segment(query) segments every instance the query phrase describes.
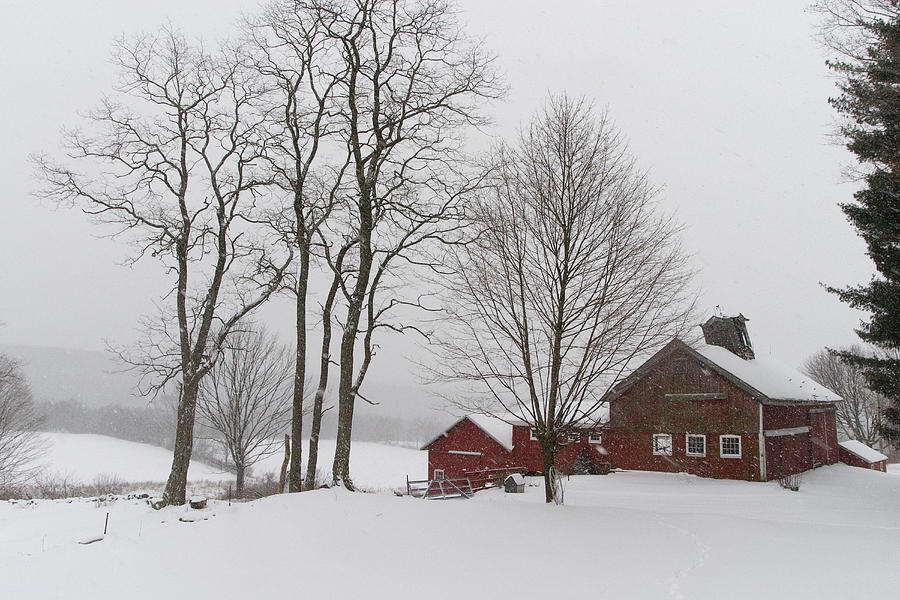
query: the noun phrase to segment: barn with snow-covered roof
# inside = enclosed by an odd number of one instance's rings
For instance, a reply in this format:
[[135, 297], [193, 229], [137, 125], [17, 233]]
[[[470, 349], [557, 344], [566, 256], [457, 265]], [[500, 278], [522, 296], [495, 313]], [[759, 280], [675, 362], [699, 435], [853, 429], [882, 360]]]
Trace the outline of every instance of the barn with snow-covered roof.
[[610, 415], [604, 440], [613, 468], [679, 472], [686, 472], [708, 477], [765, 481], [839, 461], [834, 407], [842, 398], [807, 377], [769, 357], [755, 357], [742, 314], [735, 317], [713, 317], [702, 326], [706, 343], [691, 346], [675, 338], [608, 393]]
[[[488, 416], [474, 414], [461, 418], [421, 447], [428, 452], [429, 477], [433, 479], [444, 479], [469, 478], [475, 488], [481, 487], [489, 481], [502, 478], [510, 472], [532, 473], [542, 471], [541, 447], [527, 424], [512, 420], [507, 421]], [[608, 470], [609, 462], [601, 446], [602, 436], [599, 431], [586, 428], [571, 433], [560, 439], [561, 449], [557, 456], [556, 466], [562, 473], [585, 472], [602, 472]]]
[[[756, 357], [750, 341], [744, 316], [712, 317], [702, 325], [705, 343], [689, 344], [675, 338], [607, 393], [609, 420], [601, 426], [577, 430], [561, 438], [556, 467], [560, 473], [605, 473], [611, 469], [685, 472], [706, 477], [759, 481], [769, 481], [838, 461], [885, 472], [887, 457], [857, 441], [837, 443], [836, 406], [842, 400], [838, 395], [771, 357]], [[429, 478], [469, 478], [476, 489], [498, 474], [539, 472], [542, 468], [540, 447], [527, 423], [471, 414], [460, 419], [421, 448], [428, 451]]]
[[[767, 481], [840, 460], [834, 410], [841, 397], [771, 357], [755, 357], [742, 314], [735, 317], [713, 317], [702, 325], [705, 343], [690, 345], [675, 338], [608, 393], [609, 419], [602, 427], [574, 432], [562, 439], [556, 466], [561, 473], [606, 472], [609, 468], [691, 473], [707, 477]], [[471, 478], [476, 488], [488, 474], [513, 471], [534, 472], [542, 470], [540, 448], [527, 424], [476, 415], [462, 418], [422, 447], [429, 452], [429, 477]]]

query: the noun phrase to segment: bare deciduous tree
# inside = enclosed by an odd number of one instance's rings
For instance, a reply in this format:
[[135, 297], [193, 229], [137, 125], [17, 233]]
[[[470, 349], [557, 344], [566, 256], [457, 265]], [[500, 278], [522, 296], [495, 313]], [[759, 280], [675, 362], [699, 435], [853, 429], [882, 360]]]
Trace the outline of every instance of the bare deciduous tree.
[[115, 95], [87, 117], [87, 131], [73, 131], [66, 137], [69, 159], [81, 169], [38, 158], [46, 185], [42, 196], [80, 207], [101, 222], [113, 225], [137, 245], [134, 261], [149, 255], [161, 261], [173, 281], [159, 305], [159, 315], [146, 321], [147, 336], [135, 347], [119, 355], [142, 374], [142, 391], [154, 394], [171, 382], [179, 391], [173, 464], [164, 495], [168, 503], [183, 504], [191, 454], [197, 397], [201, 381], [212, 367], [232, 328], [277, 290], [292, 256], [272, 256], [272, 246], [253, 225], [256, 208], [271, 178], [259, 168], [265, 133], [257, 104], [264, 91], [253, 72], [242, 68], [242, 57], [229, 48], [214, 56], [167, 28], [157, 35], [122, 40], [117, 44], [115, 58], [123, 76]]
[[818, 0], [810, 6], [810, 11], [820, 16], [818, 36], [820, 42], [841, 57], [855, 61], [866, 61], [870, 59], [867, 50], [873, 43], [875, 35], [871, 25], [877, 21], [892, 21], [900, 18], [900, 4], [895, 0]]
[[[837, 405], [836, 416], [837, 424], [841, 432], [850, 439], [858, 440], [872, 447], [883, 448], [883, 441], [878, 431], [879, 420], [886, 403], [882, 397], [868, 387], [863, 370], [857, 365], [845, 362], [840, 357], [825, 349], [808, 358], [802, 370], [814, 380], [839, 395], [844, 400]], [[841, 350], [858, 356], [866, 355], [861, 347], [855, 346]]]
[[[457, 226], [459, 193], [456, 164], [460, 142], [458, 133], [463, 126], [482, 122], [479, 103], [503, 93], [483, 49], [463, 33], [450, 3], [444, 0], [313, 0], [296, 4], [323, 23], [327, 43], [335, 47], [341, 62], [329, 70], [341, 74], [330, 105], [339, 139], [351, 155], [340, 220], [346, 227], [331, 226], [340, 247], [347, 238], [353, 242], [352, 255], [340, 269], [341, 289], [346, 305], [339, 351], [338, 428], [332, 481], [352, 489], [349, 462], [354, 406], [374, 354], [372, 337], [377, 327], [389, 327], [401, 332], [408, 328], [387, 324], [387, 312], [401, 305], [422, 305], [384, 292], [392, 286], [388, 280], [412, 260], [417, 246], [452, 236]], [[363, 358], [357, 361], [357, 350], [362, 350]]]
[[222, 349], [222, 354], [201, 384], [198, 408], [201, 424], [216, 434], [213, 439], [219, 443], [235, 467], [237, 496], [243, 495], [245, 472], [264, 457], [279, 451], [282, 443], [280, 436], [288, 429], [291, 420], [293, 364], [290, 350], [278, 342], [277, 338], [263, 329], [256, 329], [246, 323], [228, 337]]
[[520, 134], [516, 147], [501, 145], [492, 158], [492, 187], [471, 208], [478, 237], [458, 247], [448, 260], [454, 275], [447, 279], [449, 328], [438, 343], [440, 371], [448, 379], [468, 384], [471, 396], [458, 402], [463, 408], [528, 423], [534, 429], [542, 450], [547, 502], [557, 500], [551, 475], [561, 438], [576, 427], [596, 425], [603, 394], [641, 357], [688, 328], [693, 305], [687, 261], [679, 241], [679, 227], [656, 207], [656, 192], [636, 164], [605, 114], [597, 115], [588, 102], [563, 96], [551, 98], [542, 112]]
[[29, 386], [17, 363], [5, 355], [0, 354], [0, 491], [13, 488], [23, 483], [33, 473], [36, 466], [35, 462], [42, 452], [41, 440], [35, 432], [43, 420], [33, 402]]
[[327, 24], [334, 21], [337, 15], [322, 15], [304, 8], [302, 3], [279, 1], [269, 4], [258, 18], [247, 23], [252, 45], [253, 66], [271, 86], [266, 98], [271, 133], [266, 156], [276, 176], [276, 182], [287, 193], [289, 208], [283, 213], [291, 215], [280, 228], [296, 253], [296, 274], [292, 287], [296, 303], [296, 347], [292, 418], [292, 435], [296, 443], [292, 445], [289, 473], [289, 491], [301, 491], [301, 470], [302, 446], [299, 442], [303, 426], [306, 367], [308, 285], [316, 235], [331, 212], [335, 202], [335, 193], [347, 164], [319, 166], [320, 175], [315, 169], [320, 153], [327, 153], [327, 142], [332, 124], [328, 117], [331, 95], [342, 74], [339, 66], [333, 73], [329, 68], [340, 63], [333, 45], [329, 46], [324, 32]]

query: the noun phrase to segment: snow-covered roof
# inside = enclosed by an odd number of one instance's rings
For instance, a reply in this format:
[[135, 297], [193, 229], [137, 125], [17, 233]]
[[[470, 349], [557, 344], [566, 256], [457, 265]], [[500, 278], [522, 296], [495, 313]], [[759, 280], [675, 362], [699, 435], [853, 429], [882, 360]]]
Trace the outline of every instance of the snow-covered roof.
[[815, 382], [808, 377], [768, 356], [764, 356], [746, 360], [721, 347], [704, 344], [697, 344], [692, 348], [709, 361], [726, 371], [772, 400], [811, 402], [838, 402], [842, 399], [835, 393]]
[[847, 440], [847, 441], [838, 442], [841, 447], [865, 461], [871, 463], [879, 462], [888, 458], [887, 456], [863, 443], [857, 440]]
[[513, 426], [506, 422], [498, 418], [479, 414], [471, 414], [466, 417], [508, 450], [513, 450]]
[[525, 485], [526, 481], [523, 475], [519, 473], [514, 473], [506, 477], [505, 481], [512, 479], [515, 485]]
[[446, 428], [420, 447], [423, 450], [427, 449], [432, 443], [455, 427], [464, 420], [468, 419], [501, 445], [508, 450], [513, 450], [513, 425], [498, 418], [480, 414], [471, 414], [456, 420], [453, 424]]

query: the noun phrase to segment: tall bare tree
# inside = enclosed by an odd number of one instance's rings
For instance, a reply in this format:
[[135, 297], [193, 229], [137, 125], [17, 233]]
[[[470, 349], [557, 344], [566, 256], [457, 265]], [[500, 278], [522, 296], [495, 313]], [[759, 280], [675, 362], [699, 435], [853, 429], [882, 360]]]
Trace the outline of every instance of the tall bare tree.
[[320, 437], [323, 415], [325, 410], [324, 401], [328, 386], [332, 357], [331, 352], [334, 311], [339, 292], [346, 283], [344, 268], [344, 260], [355, 245], [355, 240], [346, 238], [333, 255], [332, 249], [323, 237], [322, 249], [324, 258], [332, 272], [331, 284], [321, 306], [322, 332], [321, 349], [319, 359], [319, 378], [313, 402], [306, 473], [307, 477], [304, 483], [304, 490], [315, 489], [318, 464], [318, 445]]
[[279, 343], [276, 337], [265, 330], [245, 323], [229, 336], [222, 349], [222, 355], [202, 382], [198, 406], [201, 423], [215, 434], [213, 438], [220, 444], [236, 469], [236, 494], [242, 497], [246, 471], [261, 459], [280, 450], [282, 442], [281, 435], [287, 431], [291, 421], [293, 366], [291, 351]]
[[[372, 338], [378, 323], [387, 328], [387, 312], [410, 301], [379, 293], [392, 285], [386, 281], [411, 259], [415, 247], [453, 235], [460, 194], [458, 173], [455, 169], [462, 127], [482, 122], [479, 104], [503, 92], [480, 45], [466, 36], [456, 18], [452, 4], [444, 0], [313, 0], [296, 4], [323, 23], [327, 41], [337, 49], [341, 62], [330, 71], [342, 73], [331, 103], [339, 138], [351, 156], [340, 220], [346, 227], [331, 226], [337, 240], [353, 240], [352, 255], [342, 264], [341, 289], [346, 305], [339, 354], [337, 445], [333, 466], [333, 482], [352, 489], [349, 461], [354, 407], [373, 355]], [[362, 350], [363, 358], [357, 361], [357, 350]]]
[[273, 256], [269, 244], [253, 225], [255, 211], [271, 177], [259, 169], [265, 134], [257, 104], [264, 91], [253, 72], [243, 68], [240, 54], [227, 48], [214, 56], [169, 28], [157, 34], [120, 40], [114, 56], [122, 75], [116, 93], [88, 116], [84, 131], [73, 131], [66, 136], [69, 164], [57, 164], [44, 158], [37, 159], [46, 183], [43, 196], [77, 206], [103, 223], [112, 224], [135, 244], [134, 262], [148, 255], [161, 261], [173, 284], [162, 296], [158, 315], [145, 321], [147, 336], [135, 347], [120, 355], [142, 374], [142, 391], [154, 393], [171, 383], [178, 387], [178, 403], [174, 458], [164, 497], [170, 503], [183, 505], [192, 446], [197, 398], [202, 379], [211, 369], [233, 327], [278, 289], [292, 256]]
[[36, 467], [36, 461], [43, 449], [40, 439], [36, 431], [42, 420], [41, 416], [33, 402], [30, 388], [24, 375], [16, 362], [7, 356], [0, 353], [0, 493], [23, 483], [33, 472]]
[[306, 9], [302, 3], [281, 0], [267, 5], [260, 16], [247, 22], [252, 48], [253, 66], [270, 85], [266, 98], [271, 132], [266, 156], [276, 176], [277, 183], [287, 193], [289, 218], [281, 227], [287, 242], [293, 246], [297, 262], [292, 288], [295, 297], [296, 345], [292, 417], [292, 445], [289, 472], [289, 491], [301, 491], [302, 436], [306, 377], [308, 290], [311, 266], [317, 234], [332, 210], [347, 160], [318, 166], [320, 153], [328, 153], [327, 141], [333, 125], [328, 118], [332, 92], [343, 72], [333, 44], [328, 44], [324, 29], [338, 17]]
[[468, 384], [470, 395], [459, 403], [465, 408], [529, 423], [541, 444], [547, 502], [558, 500], [551, 474], [561, 437], [577, 427], [595, 425], [604, 393], [642, 356], [688, 328], [693, 302], [689, 285], [691, 273], [679, 240], [679, 226], [656, 206], [656, 190], [649, 184], [605, 114], [597, 115], [588, 102], [563, 96], [551, 98], [545, 107], [521, 133], [515, 146], [503, 145], [495, 152], [492, 163], [492, 187], [472, 205], [472, 216], [478, 235], [447, 258], [454, 274], [447, 279], [448, 297], [444, 303], [449, 322], [438, 346], [440, 371], [451, 380]]
[[[887, 403], [884, 398], [869, 388], [862, 368], [855, 364], [843, 361], [840, 356], [825, 349], [808, 358], [802, 370], [814, 380], [839, 395], [844, 400], [837, 405], [836, 415], [837, 425], [842, 433], [850, 439], [858, 440], [872, 447], [883, 448], [883, 441], [878, 430], [881, 414]], [[866, 353], [860, 346], [853, 346], [840, 351], [863, 357]]]

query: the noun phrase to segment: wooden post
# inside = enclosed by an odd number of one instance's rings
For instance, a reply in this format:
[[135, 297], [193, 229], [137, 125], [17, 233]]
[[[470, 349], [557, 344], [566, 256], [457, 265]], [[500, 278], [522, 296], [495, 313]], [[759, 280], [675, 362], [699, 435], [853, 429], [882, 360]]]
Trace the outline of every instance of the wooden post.
[[109, 517], [109, 512], [106, 513], [106, 518], [104, 528], [104, 535], [108, 534], [107, 533]]

